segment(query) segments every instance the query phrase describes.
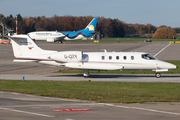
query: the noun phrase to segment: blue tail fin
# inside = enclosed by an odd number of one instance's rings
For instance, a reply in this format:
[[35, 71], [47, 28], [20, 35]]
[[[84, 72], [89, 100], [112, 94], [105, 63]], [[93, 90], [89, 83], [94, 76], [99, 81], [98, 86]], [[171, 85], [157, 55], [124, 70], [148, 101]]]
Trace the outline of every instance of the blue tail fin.
[[86, 27], [85, 30], [87, 30], [91, 32], [94, 32], [95, 31], [98, 18], [94, 18]]
[[83, 39], [85, 37], [90, 37], [94, 35], [95, 31], [98, 18], [93, 18], [93, 20], [87, 25], [85, 29], [80, 30], [76, 31], [60, 31], [60, 32], [65, 34], [66, 35], [65, 40], [79, 39]]

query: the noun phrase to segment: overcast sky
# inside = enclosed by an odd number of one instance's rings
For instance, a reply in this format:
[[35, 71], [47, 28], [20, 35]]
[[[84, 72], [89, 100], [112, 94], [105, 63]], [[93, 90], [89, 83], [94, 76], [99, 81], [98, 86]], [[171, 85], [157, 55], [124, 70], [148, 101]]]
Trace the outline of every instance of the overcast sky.
[[164, 25], [173, 27], [180, 27], [180, 7], [180, 0], [0, 0], [0, 14], [2, 14], [5, 16], [9, 16], [11, 13], [14, 17], [17, 14], [21, 14], [22, 17], [35, 17], [39, 16], [52, 17], [55, 15], [60, 16], [68, 15], [75, 16], [88, 16], [90, 15], [94, 17], [102, 17], [114, 19], [118, 18], [120, 20], [125, 22], [126, 23], [132, 23], [145, 24], [149, 23], [157, 27], [161, 26], [159, 25]]

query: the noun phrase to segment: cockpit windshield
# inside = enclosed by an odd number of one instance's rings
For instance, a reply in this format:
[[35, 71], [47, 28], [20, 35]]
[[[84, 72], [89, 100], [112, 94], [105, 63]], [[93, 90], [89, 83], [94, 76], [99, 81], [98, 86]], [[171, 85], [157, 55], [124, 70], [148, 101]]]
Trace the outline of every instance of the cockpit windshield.
[[149, 54], [142, 54], [142, 58], [144, 59], [151, 60], [155, 60], [155, 58]]

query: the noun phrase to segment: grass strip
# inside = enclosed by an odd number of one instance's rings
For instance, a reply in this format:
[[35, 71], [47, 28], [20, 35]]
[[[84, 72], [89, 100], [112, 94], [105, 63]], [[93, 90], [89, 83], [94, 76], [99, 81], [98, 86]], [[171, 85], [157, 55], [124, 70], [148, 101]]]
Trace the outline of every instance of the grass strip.
[[[151, 43], [162, 42], [177, 41], [179, 40], [175, 39], [161, 39], [147, 38], [129, 38], [121, 37], [117, 38], [115, 37], [113, 38], [106, 38], [94, 40], [80, 40], [70, 41], [70, 43], [97, 43], [95, 44], [102, 43]], [[153, 42], [146, 42], [146, 40], [150, 40]], [[98, 41], [99, 42], [94, 42], [94, 41]]]
[[57, 97], [66, 98], [76, 99], [89, 100], [100, 102], [111, 103], [133, 103], [154, 102], [180, 102], [180, 83], [149, 83], [127, 82], [100, 82], [78, 81], [74, 82], [62, 81], [45, 81], [47, 80], [39, 81], [30, 81], [10, 80], [0, 80], [0, 91], [9, 91], [21, 93], [33, 94], [41, 96]]

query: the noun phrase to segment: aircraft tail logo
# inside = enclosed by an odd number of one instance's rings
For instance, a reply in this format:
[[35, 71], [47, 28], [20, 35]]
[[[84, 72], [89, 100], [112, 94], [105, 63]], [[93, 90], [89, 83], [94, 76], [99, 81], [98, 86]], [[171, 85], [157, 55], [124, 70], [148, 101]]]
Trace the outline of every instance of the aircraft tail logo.
[[96, 26], [98, 18], [94, 18], [87, 26], [85, 29], [91, 31], [91, 32], [95, 31]]
[[94, 31], [95, 29], [94, 25], [91, 25], [88, 27], [89, 31]]

